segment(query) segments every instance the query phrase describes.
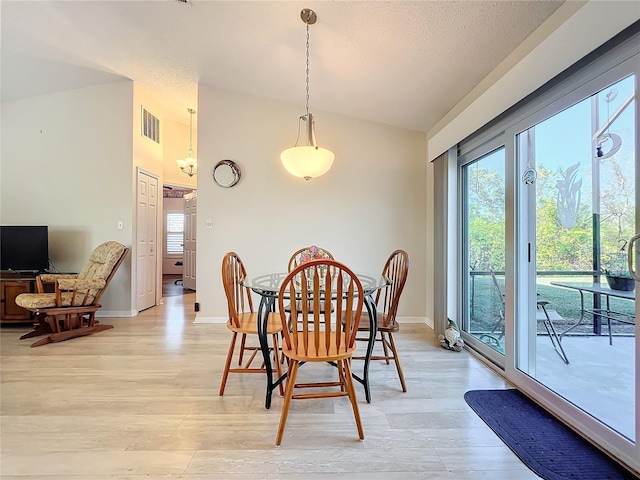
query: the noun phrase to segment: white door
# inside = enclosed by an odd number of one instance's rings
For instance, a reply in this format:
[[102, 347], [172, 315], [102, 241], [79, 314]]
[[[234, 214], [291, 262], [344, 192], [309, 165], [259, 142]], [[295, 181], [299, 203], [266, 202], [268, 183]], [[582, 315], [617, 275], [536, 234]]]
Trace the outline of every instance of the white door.
[[197, 218], [197, 194], [195, 191], [184, 196], [185, 202], [184, 249], [183, 272], [183, 287], [196, 291], [196, 240]]
[[137, 179], [137, 222], [136, 231], [137, 253], [136, 310], [141, 311], [156, 305], [157, 255], [157, 225], [158, 203], [158, 178], [138, 170]]

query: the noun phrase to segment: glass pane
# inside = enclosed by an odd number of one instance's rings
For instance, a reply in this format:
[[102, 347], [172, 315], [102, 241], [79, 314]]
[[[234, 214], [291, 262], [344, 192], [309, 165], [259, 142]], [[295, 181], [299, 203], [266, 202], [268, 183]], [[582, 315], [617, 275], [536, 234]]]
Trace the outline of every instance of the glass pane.
[[463, 207], [464, 267], [468, 272], [463, 303], [468, 308], [463, 317], [463, 330], [499, 353], [504, 354], [504, 297], [503, 280], [505, 265], [505, 155], [504, 148], [500, 148], [462, 167], [463, 185]]
[[184, 216], [183, 212], [168, 212], [166, 215], [166, 237], [165, 241], [166, 247], [166, 254], [183, 255], [184, 235]]
[[181, 211], [180, 213], [167, 213], [167, 232], [178, 233], [182, 233], [184, 230], [184, 215]]
[[521, 188], [535, 215], [535, 231], [529, 240], [536, 260], [528, 276], [530, 283], [526, 293], [518, 298], [528, 304], [518, 306], [517, 336], [518, 368], [597, 419], [631, 440], [635, 440], [635, 295], [607, 282], [605, 273], [627, 276], [627, 242], [635, 232], [635, 178], [636, 158], [634, 78], [628, 77], [536, 125], [517, 136], [518, 161], [522, 172], [531, 169], [537, 173], [536, 182]]

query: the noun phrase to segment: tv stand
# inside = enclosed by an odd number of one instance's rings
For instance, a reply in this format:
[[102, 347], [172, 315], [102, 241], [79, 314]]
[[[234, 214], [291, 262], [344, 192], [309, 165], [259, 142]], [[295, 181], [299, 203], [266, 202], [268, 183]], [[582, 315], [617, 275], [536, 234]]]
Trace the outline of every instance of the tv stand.
[[31, 323], [34, 319], [31, 312], [15, 304], [15, 299], [19, 294], [26, 293], [32, 293], [36, 291], [36, 280], [37, 272], [0, 271], [0, 323], [4, 324], [15, 323]]

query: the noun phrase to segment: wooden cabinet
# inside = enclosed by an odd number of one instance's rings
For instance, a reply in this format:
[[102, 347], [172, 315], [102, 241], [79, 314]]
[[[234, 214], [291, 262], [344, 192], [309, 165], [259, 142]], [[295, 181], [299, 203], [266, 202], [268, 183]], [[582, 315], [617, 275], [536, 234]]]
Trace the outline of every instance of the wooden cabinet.
[[20, 274], [13, 272], [2, 272], [0, 276], [0, 319], [1, 323], [27, 323], [33, 320], [31, 312], [16, 305], [15, 299], [19, 294], [26, 293], [31, 293], [35, 291], [35, 277], [30, 274]]

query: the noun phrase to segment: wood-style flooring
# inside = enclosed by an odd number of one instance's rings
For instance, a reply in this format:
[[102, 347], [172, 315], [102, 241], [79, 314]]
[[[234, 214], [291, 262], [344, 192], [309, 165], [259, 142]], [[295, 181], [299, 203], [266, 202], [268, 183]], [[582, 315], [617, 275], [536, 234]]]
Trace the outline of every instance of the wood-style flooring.
[[[19, 336], [29, 330], [28, 326], [1, 329], [1, 480], [240, 480], [392, 480], [421, 479], [516, 480], [537, 478], [498, 438], [466, 404], [462, 395], [469, 389], [506, 388], [505, 381], [468, 354], [443, 350], [427, 325], [403, 325], [396, 337], [409, 390], [403, 394], [393, 366], [374, 361], [371, 370], [373, 400], [367, 405], [361, 386], [357, 385], [365, 440], [359, 442], [348, 398], [293, 401], [281, 448], [273, 446], [283, 399], [276, 393], [270, 411], [264, 408], [265, 378], [261, 375], [231, 375], [223, 398], [217, 395], [230, 335], [225, 325], [193, 324], [194, 293], [165, 298], [165, 304], [148, 310], [133, 318], [99, 319], [116, 327], [101, 333], [31, 349], [32, 340], [19, 341]], [[329, 365], [304, 365], [300, 371], [300, 381], [307, 375], [334, 377], [335, 369]]]

